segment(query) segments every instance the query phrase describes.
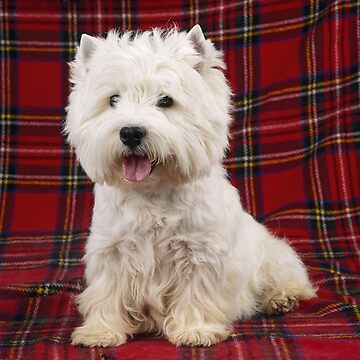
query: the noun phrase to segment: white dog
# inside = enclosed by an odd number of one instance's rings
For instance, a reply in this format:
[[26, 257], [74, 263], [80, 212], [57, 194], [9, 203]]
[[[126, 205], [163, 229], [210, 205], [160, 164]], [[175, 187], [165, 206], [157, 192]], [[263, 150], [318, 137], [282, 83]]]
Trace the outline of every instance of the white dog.
[[121, 36], [112, 30], [105, 39], [83, 35], [75, 61], [71, 64], [73, 88], [70, 97], [65, 131], [85, 171], [95, 183], [95, 201], [92, 224], [84, 258], [87, 288], [77, 297], [79, 308], [85, 322], [72, 333], [72, 343], [90, 346], [110, 346], [122, 344], [135, 333], [156, 331], [163, 334], [175, 345], [213, 345], [228, 338], [233, 320], [252, 317], [256, 312], [285, 313], [298, 304], [298, 300], [311, 298], [316, 295], [303, 264], [289, 245], [271, 234], [242, 209], [237, 191], [227, 180], [222, 164], [224, 152], [228, 145], [228, 131], [230, 120], [230, 89], [221, 69], [225, 67], [221, 54], [203, 34], [198, 24], [188, 33], [172, 29], [168, 31], [155, 30], [138, 33], [127, 32]]

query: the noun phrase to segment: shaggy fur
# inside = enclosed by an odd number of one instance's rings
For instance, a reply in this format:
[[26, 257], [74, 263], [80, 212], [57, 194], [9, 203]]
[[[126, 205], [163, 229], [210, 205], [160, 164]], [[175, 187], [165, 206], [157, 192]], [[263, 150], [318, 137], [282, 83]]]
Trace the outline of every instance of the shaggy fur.
[[[294, 251], [285, 241], [277, 239], [242, 209], [237, 191], [227, 180], [222, 161], [228, 142], [228, 129], [230, 121], [230, 90], [222, 72], [224, 65], [221, 54], [203, 34], [199, 26], [195, 26], [188, 34], [174, 29], [164, 32], [157, 29], [140, 33], [127, 32], [121, 36], [112, 30], [105, 39], [83, 35], [76, 59], [71, 65], [73, 84], [65, 130], [78, 158], [89, 177], [95, 182], [95, 203], [90, 235], [86, 244], [85, 273], [87, 288], [76, 298], [85, 322], [72, 333], [72, 343], [90, 346], [109, 346], [122, 344], [137, 332], [160, 332], [176, 345], [198, 345], [209, 346], [224, 340], [230, 335], [232, 321], [252, 317], [256, 312], [281, 313], [291, 310], [300, 300], [314, 297], [315, 293], [304, 266]], [[125, 176], [124, 167], [131, 155], [150, 163], [153, 171], [140, 181], [131, 181]], [[139, 146], [132, 149], [119, 139], [119, 130], [126, 126], [140, 126], [147, 131]], [[167, 108], [159, 107], [158, 102], [162, 96], [172, 97], [173, 105]], [[118, 96], [115, 106], [110, 106], [109, 100], [114, 94]]]

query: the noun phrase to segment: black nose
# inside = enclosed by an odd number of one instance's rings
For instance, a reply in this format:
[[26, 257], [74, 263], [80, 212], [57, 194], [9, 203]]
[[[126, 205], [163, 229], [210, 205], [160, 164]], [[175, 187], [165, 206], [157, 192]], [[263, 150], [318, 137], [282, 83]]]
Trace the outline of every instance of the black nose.
[[142, 139], [146, 134], [146, 130], [141, 127], [137, 127], [127, 126], [120, 129], [120, 138], [123, 143], [133, 149], [134, 148], [139, 145], [140, 145]]

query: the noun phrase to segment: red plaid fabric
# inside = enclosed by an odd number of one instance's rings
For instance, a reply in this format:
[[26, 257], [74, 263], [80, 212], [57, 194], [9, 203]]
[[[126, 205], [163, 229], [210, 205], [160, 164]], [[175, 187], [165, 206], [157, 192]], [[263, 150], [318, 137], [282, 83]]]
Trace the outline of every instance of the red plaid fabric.
[[[208, 0], [128, 1], [57, 1], [1, 0], [0, 5], [0, 84], [1, 118], [0, 149], [1, 165], [0, 196], [0, 359], [9, 359], [342, 359], [360, 358], [360, 273], [359, 268], [360, 154], [360, 66], [360, 2], [353, 0], [272, 0], [212, 1]], [[238, 321], [229, 341], [209, 348], [176, 348], [161, 337], [141, 335], [119, 348], [91, 349], [70, 346], [71, 330], [82, 322], [72, 299], [83, 287], [81, 259], [89, 225], [92, 205], [92, 186], [61, 135], [69, 87], [67, 62], [72, 61], [81, 33], [103, 34], [110, 28], [143, 29], [174, 24], [187, 29], [197, 23], [224, 53], [228, 66], [227, 75], [233, 87], [235, 107], [231, 149], [226, 162], [232, 181], [238, 187], [245, 208], [278, 235], [288, 237], [306, 264], [314, 282], [319, 287], [318, 298], [305, 303], [296, 311], [282, 317], [257, 317], [248, 321]]]

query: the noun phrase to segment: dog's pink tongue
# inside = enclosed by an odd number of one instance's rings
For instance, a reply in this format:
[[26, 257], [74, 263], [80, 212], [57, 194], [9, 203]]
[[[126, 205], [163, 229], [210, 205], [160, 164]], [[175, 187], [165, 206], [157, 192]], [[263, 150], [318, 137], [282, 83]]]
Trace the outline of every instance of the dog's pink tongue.
[[122, 165], [122, 169], [124, 177], [129, 181], [134, 182], [140, 182], [146, 180], [149, 176], [151, 172], [151, 164], [148, 158], [134, 155], [124, 158]]

